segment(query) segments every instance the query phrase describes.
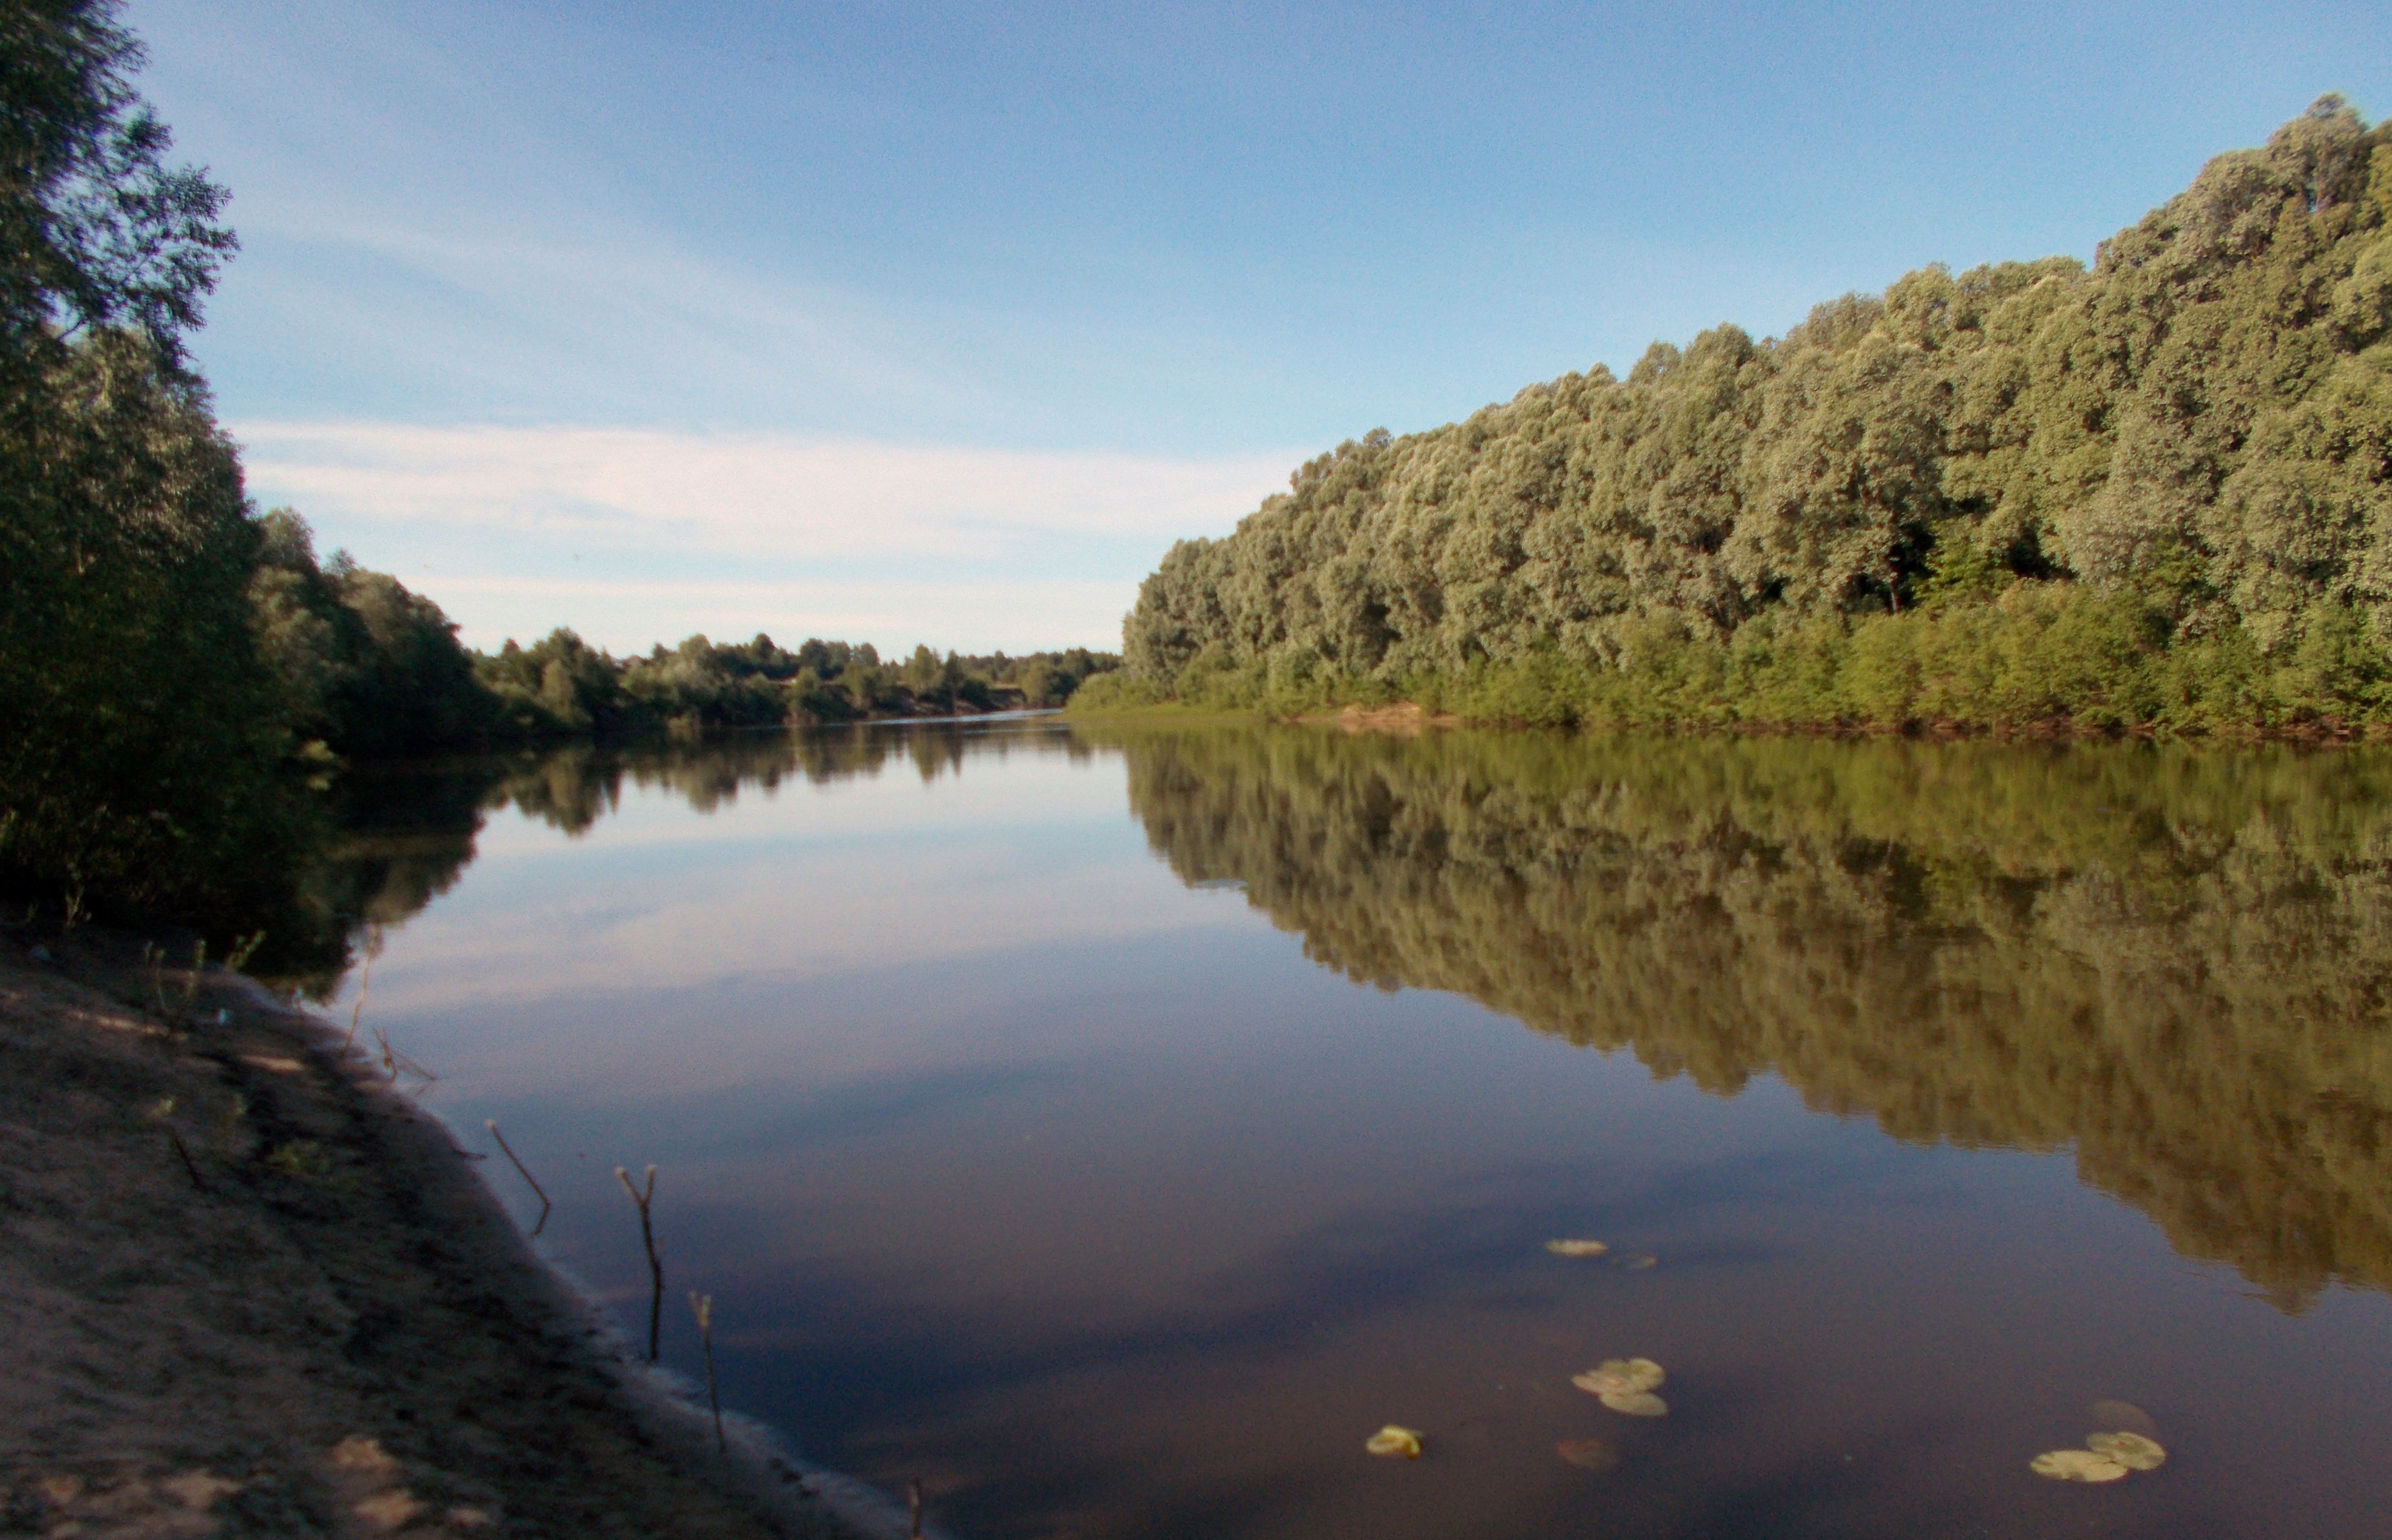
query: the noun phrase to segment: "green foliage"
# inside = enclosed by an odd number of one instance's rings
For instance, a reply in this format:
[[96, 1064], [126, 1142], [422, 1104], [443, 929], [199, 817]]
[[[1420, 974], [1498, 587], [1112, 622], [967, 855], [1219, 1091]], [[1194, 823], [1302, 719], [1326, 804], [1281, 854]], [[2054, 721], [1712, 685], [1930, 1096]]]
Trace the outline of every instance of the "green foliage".
[[509, 641], [497, 654], [479, 657], [475, 674], [499, 705], [505, 737], [517, 742], [586, 735], [618, 737], [658, 731], [850, 721], [878, 716], [945, 715], [1014, 705], [1060, 704], [1088, 676], [1117, 666], [1118, 658], [1080, 650], [1020, 657], [968, 658], [917, 646], [903, 666], [884, 666], [873, 645], [810, 639], [791, 652], [761, 633], [745, 644], [715, 644], [700, 634], [670, 650], [658, 645], [646, 656], [616, 660], [562, 628], [528, 649]]
[[13, 374], [52, 367], [64, 338], [123, 328], [145, 337], [168, 375], [180, 375], [182, 333], [199, 325], [201, 302], [237, 240], [216, 221], [227, 194], [201, 172], [164, 164], [172, 138], [128, 83], [143, 58], [139, 43], [117, 23], [121, 7], [111, 0], [0, 0], [0, 365]]
[[315, 558], [311, 530], [296, 511], [280, 507], [260, 517], [261, 556], [250, 583], [253, 628], [259, 652], [278, 673], [293, 736], [323, 743], [343, 755], [383, 754], [488, 742], [499, 728], [498, 704], [475, 677], [471, 655], [456, 640], [456, 628], [430, 600], [413, 593], [390, 576], [360, 569], [342, 551], [321, 568]]
[[288, 742], [279, 681], [253, 646], [247, 594], [262, 533], [246, 516], [235, 455], [204, 409], [140, 337], [105, 331], [61, 351], [49, 369], [19, 384], [0, 406], [0, 887], [78, 904], [103, 916], [178, 919], [228, 939], [232, 930], [274, 925], [290, 866], [308, 835], [310, 813], [280, 770]]
[[1149, 697], [1226, 710], [1402, 688], [1472, 714], [1522, 721], [2021, 722], [2264, 728], [2322, 717], [2358, 723], [2381, 711], [2381, 650], [2392, 621], [2392, 136], [2329, 97], [2256, 149], [2218, 156], [2187, 192], [2106, 243], [2090, 272], [2068, 258], [1908, 274], [1881, 295], [1831, 301], [1783, 338], [1757, 342], [1732, 325], [1650, 350], [1623, 381], [1601, 368], [1530, 388], [1459, 423], [1398, 439], [1380, 430], [1308, 462], [1226, 539], [1181, 541], [1145, 581], [1124, 628], [1125, 679], [1095, 705]]

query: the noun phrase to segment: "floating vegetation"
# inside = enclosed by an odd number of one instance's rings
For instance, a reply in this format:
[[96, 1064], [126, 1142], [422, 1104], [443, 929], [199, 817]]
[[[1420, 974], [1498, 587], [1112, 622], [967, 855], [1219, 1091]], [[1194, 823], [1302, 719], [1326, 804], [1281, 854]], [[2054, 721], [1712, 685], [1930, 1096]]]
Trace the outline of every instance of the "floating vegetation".
[[2090, 1483], [2104, 1483], [2123, 1479], [2128, 1473], [2126, 1467], [2088, 1448], [2074, 1448], [2048, 1452], [2036, 1456], [2030, 1463], [2030, 1469], [2037, 1475], [2052, 1480]]
[[1572, 1378], [1572, 1385], [1595, 1395], [1607, 1409], [1630, 1416], [1656, 1417], [1668, 1414], [1667, 1403], [1652, 1392], [1665, 1381], [1666, 1375], [1661, 1365], [1648, 1358], [1607, 1360], [1594, 1369]]
[[[2084, 1449], [2056, 1449], [2030, 1459], [2025, 1469], [2056, 1481], [2120, 1481], [2131, 1470], [2157, 1470], [2167, 1462], [2167, 1453], [2151, 1434], [2120, 1428], [2110, 1432], [2089, 1432]], [[2095, 1402], [2092, 1414], [2107, 1423], [2140, 1423], [2145, 1428], [2158, 1428], [2144, 1410], [2126, 1402]]]
[[2121, 1430], [2093, 1433], [2086, 1440], [2086, 1448], [2131, 1470], [2145, 1471], [2158, 1469], [2166, 1459], [2165, 1450], [2156, 1440], [2137, 1432]]
[[1421, 1435], [1418, 1430], [1389, 1424], [1367, 1440], [1365, 1449], [1373, 1456], [1416, 1459], [1422, 1456]]
[[1562, 1441], [1556, 1444], [1556, 1452], [1564, 1461], [1575, 1467], [1595, 1473], [1605, 1473], [1615, 1469], [1620, 1462], [1619, 1453], [1613, 1445], [1601, 1439], [1587, 1438]]
[[1666, 1381], [1666, 1372], [1657, 1362], [1644, 1358], [1607, 1360], [1593, 1369], [1573, 1378], [1572, 1384], [1597, 1395], [1615, 1393], [1634, 1393], [1656, 1390]]
[[1544, 1242], [1545, 1249], [1557, 1256], [1567, 1258], [1592, 1257], [1605, 1255], [1610, 1249], [1607, 1243], [1594, 1239], [1561, 1238]]

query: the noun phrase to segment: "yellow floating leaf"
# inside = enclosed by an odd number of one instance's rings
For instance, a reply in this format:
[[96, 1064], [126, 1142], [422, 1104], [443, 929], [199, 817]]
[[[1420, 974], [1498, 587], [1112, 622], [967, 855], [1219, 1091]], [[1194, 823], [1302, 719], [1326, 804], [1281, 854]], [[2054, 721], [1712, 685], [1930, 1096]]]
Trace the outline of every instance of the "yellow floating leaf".
[[2087, 1449], [2132, 1470], [2150, 1470], [2158, 1469], [2166, 1459], [2165, 1450], [2157, 1441], [2136, 1432], [2121, 1430], [2093, 1433], [2086, 1440]]
[[2086, 1448], [2056, 1450], [2036, 1456], [2030, 1463], [2030, 1469], [2038, 1476], [2060, 1481], [2098, 1483], [2118, 1481], [2127, 1474], [2126, 1467], [2109, 1457]]
[[1610, 1250], [1607, 1243], [1594, 1239], [1554, 1239], [1545, 1242], [1545, 1249], [1554, 1255], [1569, 1258], [1601, 1256]]
[[1418, 1459], [1422, 1453], [1421, 1435], [1417, 1430], [1388, 1424], [1366, 1442], [1366, 1450], [1375, 1456]]
[[2156, 1438], [2159, 1427], [2151, 1416], [2135, 1404], [2118, 1399], [2102, 1399], [2092, 1404], [2089, 1412], [2094, 1427], [2127, 1430]]
[[1600, 1394], [1599, 1401], [1608, 1409], [1626, 1415], [1644, 1417], [1658, 1417], [1667, 1415], [1668, 1405], [1662, 1398], [1648, 1391], [1615, 1391]]
[[1556, 1452], [1565, 1461], [1580, 1469], [1599, 1473], [1607, 1472], [1617, 1468], [1620, 1457], [1617, 1449], [1604, 1440], [1589, 1438], [1561, 1441], [1556, 1446]]
[[1633, 1393], [1653, 1391], [1664, 1383], [1666, 1377], [1662, 1366], [1648, 1358], [1607, 1360], [1593, 1369], [1573, 1378], [1572, 1384], [1598, 1396], [1613, 1393]]

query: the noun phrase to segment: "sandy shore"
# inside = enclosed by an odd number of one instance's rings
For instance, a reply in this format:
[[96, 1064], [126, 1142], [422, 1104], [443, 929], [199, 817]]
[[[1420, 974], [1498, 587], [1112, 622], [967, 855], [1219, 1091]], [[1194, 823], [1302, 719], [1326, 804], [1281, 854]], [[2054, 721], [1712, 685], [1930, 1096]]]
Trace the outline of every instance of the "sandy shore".
[[88, 930], [41, 943], [0, 936], [0, 1311], [8, 1357], [0, 1394], [0, 1534], [54, 1536], [821, 1536], [856, 1534], [854, 1497], [757, 1447], [718, 1457], [704, 1424], [656, 1396], [569, 1291], [538, 1262], [449, 1137], [308, 1016], [286, 1009], [235, 975], [152, 974], [134, 939]]

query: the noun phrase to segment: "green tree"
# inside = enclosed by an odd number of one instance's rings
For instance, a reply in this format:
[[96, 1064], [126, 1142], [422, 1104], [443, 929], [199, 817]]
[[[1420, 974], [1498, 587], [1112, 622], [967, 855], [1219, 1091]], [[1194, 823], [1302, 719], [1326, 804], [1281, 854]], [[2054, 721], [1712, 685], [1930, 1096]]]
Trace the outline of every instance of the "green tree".
[[66, 339], [122, 326], [147, 338], [172, 375], [181, 372], [183, 335], [200, 324], [202, 303], [237, 239], [218, 220], [227, 194], [201, 170], [166, 164], [172, 136], [129, 84], [144, 57], [141, 45], [118, 21], [122, 7], [112, 0], [6, 0], [0, 4], [0, 351], [17, 371], [37, 367]]
[[[2308, 636], [2337, 656], [2381, 655], [2392, 617], [2392, 133], [2329, 97], [2255, 149], [2217, 156], [2185, 192], [2104, 244], [2091, 270], [2067, 258], [1911, 272], [1880, 295], [1831, 300], [1781, 339], [1719, 326], [1681, 347], [1657, 343], [1622, 380], [1601, 368], [1530, 387], [1455, 424], [1397, 438], [1377, 430], [1304, 464], [1226, 538], [1177, 543], [1145, 580], [1123, 629], [1126, 678], [1089, 700], [1303, 708], [1406, 691], [1516, 719], [1904, 721], [1924, 714], [2014, 722], [2022, 710], [2098, 724], [2269, 727], [2314, 715], [2356, 719], [2376, 711], [2375, 664], [2318, 670]], [[2059, 656], [2061, 636], [2094, 649]]]

